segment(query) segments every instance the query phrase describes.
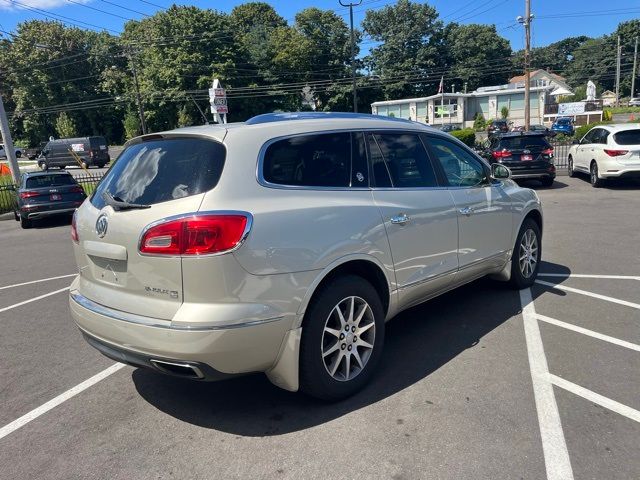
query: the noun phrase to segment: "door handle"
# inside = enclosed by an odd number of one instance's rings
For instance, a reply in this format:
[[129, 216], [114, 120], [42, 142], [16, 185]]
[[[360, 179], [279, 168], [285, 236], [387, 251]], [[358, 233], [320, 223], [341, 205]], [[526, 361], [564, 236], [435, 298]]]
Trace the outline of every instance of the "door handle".
[[390, 218], [390, 222], [393, 224], [404, 225], [410, 221], [410, 217], [403, 213], [396, 216], [394, 216]]
[[474, 213], [474, 209], [471, 207], [463, 207], [465, 208], [461, 208], [458, 210], [460, 214], [462, 214], [468, 216]]

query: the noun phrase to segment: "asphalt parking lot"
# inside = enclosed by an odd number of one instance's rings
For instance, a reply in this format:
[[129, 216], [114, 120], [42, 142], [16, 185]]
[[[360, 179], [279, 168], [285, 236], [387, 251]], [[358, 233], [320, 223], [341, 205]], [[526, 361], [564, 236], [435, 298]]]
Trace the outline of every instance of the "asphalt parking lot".
[[323, 478], [454, 479], [640, 479], [640, 185], [620, 184], [593, 190], [586, 179], [560, 177], [552, 189], [537, 188], [545, 211], [542, 274], [533, 289], [516, 292], [489, 280], [481, 280], [405, 312], [388, 324], [385, 351], [380, 372], [365, 390], [344, 402], [326, 404], [275, 388], [260, 374], [216, 383], [188, 382], [125, 366], [117, 366], [85, 343], [68, 314], [66, 289], [75, 270], [66, 222], [53, 220], [24, 232], [14, 220], [0, 221], [0, 479], [80, 478], [277, 479]]

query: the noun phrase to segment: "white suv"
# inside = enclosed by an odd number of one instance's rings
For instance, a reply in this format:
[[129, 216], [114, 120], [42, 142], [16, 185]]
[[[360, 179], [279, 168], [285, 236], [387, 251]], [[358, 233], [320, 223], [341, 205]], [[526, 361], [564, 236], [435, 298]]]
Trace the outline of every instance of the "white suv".
[[602, 186], [607, 178], [640, 178], [640, 123], [631, 123], [629, 124], [621, 124], [601, 125], [593, 128], [580, 140], [570, 147], [568, 158], [568, 176], [573, 176], [578, 172], [589, 174], [591, 185], [597, 188]]
[[384, 323], [399, 312], [489, 273], [520, 288], [533, 284], [541, 259], [542, 211], [536, 192], [516, 186], [504, 165], [489, 166], [462, 143], [448, 135], [418, 123], [369, 115], [303, 113], [261, 115], [242, 123], [188, 128], [143, 136], [130, 141], [90, 198], [77, 210], [72, 227], [73, 244], [80, 273], [70, 288], [71, 313], [88, 342], [108, 356], [122, 362], [188, 378], [207, 380], [251, 372], [265, 372], [274, 385], [326, 399], [343, 398], [368, 382], [379, 361], [384, 340]]

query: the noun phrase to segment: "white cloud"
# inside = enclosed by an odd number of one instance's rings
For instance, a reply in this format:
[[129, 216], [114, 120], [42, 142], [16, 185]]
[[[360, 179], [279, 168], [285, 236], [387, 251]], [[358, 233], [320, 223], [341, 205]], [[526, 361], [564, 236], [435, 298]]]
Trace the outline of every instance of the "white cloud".
[[[74, 5], [66, 0], [16, 0], [17, 3], [11, 2], [11, 4], [4, 0], [0, 0], [0, 9], [21, 10], [29, 11], [24, 6], [43, 9], [50, 9], [63, 6]], [[91, 0], [75, 0], [82, 3], [87, 3]]]

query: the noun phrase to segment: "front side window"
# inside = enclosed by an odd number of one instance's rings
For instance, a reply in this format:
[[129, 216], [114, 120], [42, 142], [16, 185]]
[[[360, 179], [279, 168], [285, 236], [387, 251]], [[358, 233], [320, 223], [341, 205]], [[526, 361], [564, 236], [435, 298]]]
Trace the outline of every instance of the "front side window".
[[376, 133], [369, 135], [369, 141], [371, 160], [377, 187], [412, 188], [433, 187], [437, 186], [436, 176], [423, 144], [418, 135], [406, 133]]
[[114, 199], [125, 202], [149, 205], [203, 193], [214, 188], [217, 184], [221, 175], [226, 155], [225, 146], [215, 141], [206, 139], [185, 137], [145, 141], [128, 146], [121, 154], [95, 190], [90, 202], [98, 209], [105, 207], [104, 192], [109, 193]]
[[580, 143], [587, 144], [595, 143], [595, 139], [599, 129], [592, 129], [584, 136], [582, 142]]
[[359, 133], [342, 132], [294, 136], [276, 141], [267, 147], [264, 156], [262, 169], [264, 180], [274, 184], [293, 186], [346, 188], [351, 187], [368, 187], [368, 176], [363, 135]]
[[448, 182], [450, 186], [478, 186], [485, 183], [486, 177], [485, 170], [481, 162], [470, 153], [460, 146], [452, 142], [442, 138], [436, 137], [429, 137], [429, 143], [433, 149], [443, 169]]

